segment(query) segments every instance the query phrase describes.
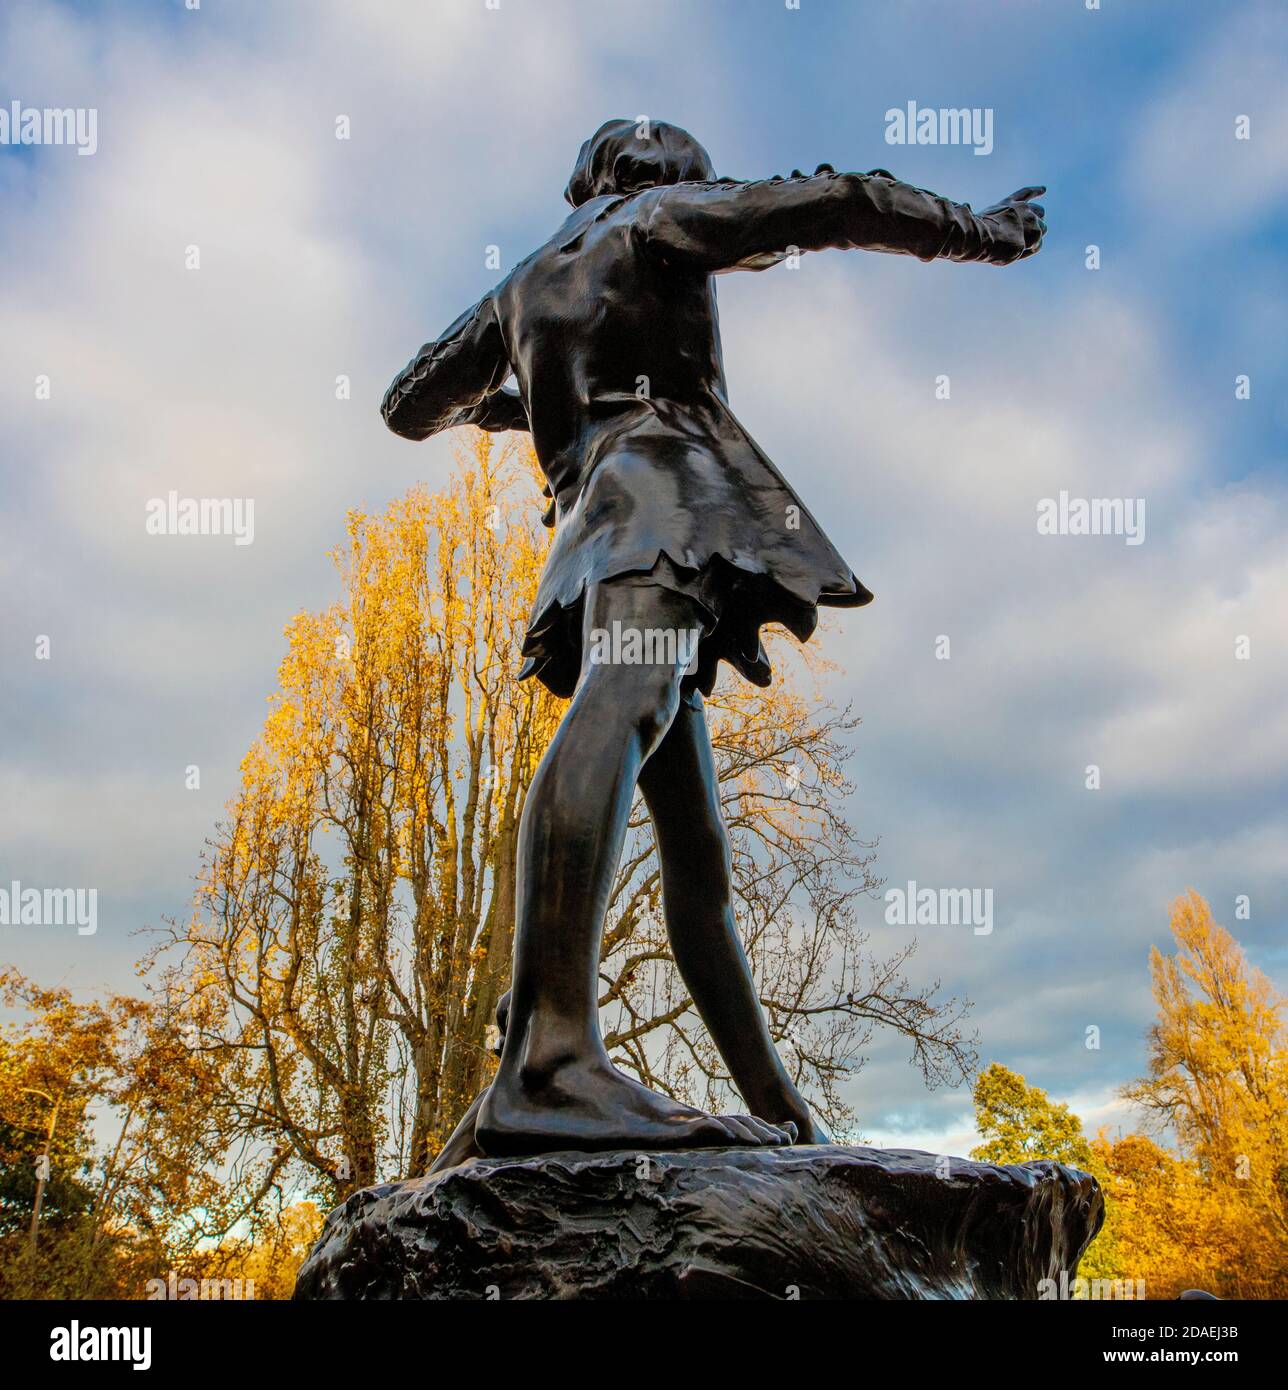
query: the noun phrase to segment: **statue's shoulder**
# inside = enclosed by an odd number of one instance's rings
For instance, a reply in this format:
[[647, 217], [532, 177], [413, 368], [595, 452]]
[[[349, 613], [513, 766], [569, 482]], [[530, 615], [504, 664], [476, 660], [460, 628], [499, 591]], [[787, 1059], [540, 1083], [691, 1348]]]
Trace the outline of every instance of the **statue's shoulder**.
[[518, 264], [497, 288], [498, 294], [509, 283], [571, 254], [586, 250], [610, 237], [635, 219], [634, 205], [640, 195], [616, 196], [606, 195], [575, 208], [549, 239]]

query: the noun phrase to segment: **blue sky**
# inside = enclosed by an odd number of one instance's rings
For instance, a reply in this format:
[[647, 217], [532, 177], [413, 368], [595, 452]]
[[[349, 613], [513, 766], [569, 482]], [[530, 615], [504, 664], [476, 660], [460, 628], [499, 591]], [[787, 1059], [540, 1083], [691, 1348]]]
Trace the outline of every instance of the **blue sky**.
[[[580, 143], [608, 116], [669, 118], [700, 136], [724, 175], [879, 167], [980, 208], [1028, 182], [1050, 185], [1044, 253], [1007, 271], [838, 252], [719, 283], [731, 405], [808, 502], [878, 602], [832, 621], [821, 642], [840, 667], [833, 694], [861, 712], [851, 816], [889, 882], [994, 889], [996, 930], [922, 927], [916, 974], [974, 998], [984, 1058], [1017, 1067], [1096, 1123], [1131, 1124], [1113, 1092], [1143, 1066], [1150, 943], [1164, 943], [1169, 898], [1193, 885], [1283, 987], [1288, 896], [1288, 498], [1283, 307], [1288, 278], [1288, 13], [1280, 3], [1042, 0], [856, 2], [535, 0], [330, 3], [75, 4], [11, 2], [0, 17], [0, 105], [96, 107], [99, 150], [1, 147], [0, 469], [3, 473], [0, 882], [99, 887], [99, 933], [0, 926], [0, 959], [79, 988], [130, 987], [140, 927], [184, 911], [200, 847], [235, 788], [239, 758], [260, 727], [289, 614], [333, 597], [329, 561], [349, 505], [376, 506], [447, 466], [451, 439], [414, 448], [382, 432], [375, 407], [394, 370], [499, 277], [483, 261], [493, 243], [508, 268], [562, 220], [561, 192]], [[868, 1136], [947, 1150], [971, 1142], [966, 1094], [927, 1093], [894, 1041], [877, 1045], [852, 1094]], [[256, 498], [255, 544], [146, 536], [145, 500], [169, 491]], [[1036, 534], [1035, 503], [1064, 490], [1075, 496], [1146, 498], [1146, 541]], [[989, 107], [994, 149], [886, 144], [887, 108]], [[876, 949], [902, 944], [875, 901], [865, 909]], [[336, 374], [352, 376], [353, 400], [334, 400]], [[33, 660], [35, 635], [51, 636], [52, 660]], [[184, 270], [187, 245], [201, 246], [201, 272]], [[1233, 920], [1237, 894], [1252, 899], [1251, 920]], [[183, 768], [196, 763], [202, 790], [185, 791]]]

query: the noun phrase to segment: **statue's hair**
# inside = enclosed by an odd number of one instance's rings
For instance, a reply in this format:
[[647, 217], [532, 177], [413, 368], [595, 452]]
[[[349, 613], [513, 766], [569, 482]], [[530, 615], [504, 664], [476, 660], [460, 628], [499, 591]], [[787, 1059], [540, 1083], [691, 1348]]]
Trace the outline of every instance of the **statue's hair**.
[[605, 122], [590, 140], [584, 142], [564, 195], [573, 208], [604, 194], [621, 195], [652, 186], [715, 179], [714, 169], [707, 151], [687, 131], [665, 122], [616, 119]]

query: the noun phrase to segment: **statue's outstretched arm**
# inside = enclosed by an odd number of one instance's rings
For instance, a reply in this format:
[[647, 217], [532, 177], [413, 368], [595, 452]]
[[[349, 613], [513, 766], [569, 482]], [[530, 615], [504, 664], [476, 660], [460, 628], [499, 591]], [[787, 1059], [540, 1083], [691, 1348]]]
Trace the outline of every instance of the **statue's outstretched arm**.
[[1046, 190], [1026, 187], [983, 213], [895, 179], [881, 171], [871, 174], [837, 173], [822, 165], [818, 173], [752, 182], [685, 183], [649, 191], [639, 199], [639, 230], [647, 247], [670, 262], [712, 272], [737, 269], [763, 269], [782, 260], [794, 250], [863, 249], [914, 255], [927, 261], [937, 258], [1007, 264], [1037, 251], [1044, 233], [1043, 208], [1030, 200]]
[[501, 388], [511, 371], [492, 298], [488, 296], [452, 324], [440, 338], [424, 345], [389, 387], [381, 406], [382, 415], [389, 428], [403, 437], [420, 440], [453, 425], [472, 424], [488, 430], [528, 429], [527, 413], [518, 394]]

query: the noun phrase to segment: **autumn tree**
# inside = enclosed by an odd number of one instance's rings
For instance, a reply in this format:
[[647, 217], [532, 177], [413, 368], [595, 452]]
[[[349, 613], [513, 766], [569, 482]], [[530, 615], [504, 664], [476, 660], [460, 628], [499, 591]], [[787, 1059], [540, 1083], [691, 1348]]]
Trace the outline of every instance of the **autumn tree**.
[[1198, 1287], [1225, 1297], [1281, 1297], [1288, 1292], [1288, 1247], [1284, 1223], [1288, 1181], [1285, 1002], [1246, 958], [1231, 934], [1213, 921], [1208, 904], [1193, 890], [1174, 901], [1170, 921], [1176, 954], [1151, 951], [1150, 970], [1158, 1016], [1148, 1033], [1148, 1074], [1123, 1088], [1122, 1095], [1141, 1109], [1158, 1138], [1137, 1133], [1111, 1139], [1104, 1131], [1088, 1143], [1077, 1115], [998, 1063], [981, 1072], [975, 1087], [976, 1127], [985, 1141], [972, 1156], [996, 1163], [1049, 1157], [1088, 1170], [1101, 1184], [1107, 1209], [1104, 1228], [1084, 1259], [1082, 1272], [1090, 1277], [1143, 1282], [1150, 1298], [1176, 1298], [1185, 1288]]
[[[199, 1222], [185, 1243], [183, 1215], [194, 1207], [219, 1201], [222, 1189], [209, 1165], [220, 1154], [181, 1142], [186, 1118], [202, 1109], [202, 1079], [192, 1073], [192, 1057], [182, 1048], [169, 1047], [151, 1001], [114, 994], [101, 1001], [77, 1002], [65, 988], [43, 989], [11, 969], [0, 972], [0, 998], [24, 1012], [0, 1034], [0, 1278], [6, 1290], [69, 1297], [136, 1297], [145, 1277], [173, 1266], [195, 1244]], [[167, 1142], [159, 1145], [163, 1112]]]
[[1185, 1289], [1198, 1288], [1222, 1297], [1253, 1296], [1244, 1280], [1246, 1223], [1237, 1207], [1209, 1182], [1198, 1165], [1140, 1133], [1114, 1139], [1101, 1132], [1092, 1143], [1090, 1169], [1101, 1185], [1106, 1205], [1106, 1226], [1093, 1246], [1088, 1264], [1099, 1257], [1096, 1274], [1143, 1283], [1149, 1299], [1176, 1299]]
[[257, 1222], [254, 1233], [235, 1233], [214, 1246], [198, 1252], [198, 1258], [191, 1263], [190, 1285], [178, 1295], [199, 1298], [207, 1291], [218, 1297], [232, 1297], [244, 1300], [289, 1300], [293, 1294], [298, 1270], [310, 1252], [322, 1228], [324, 1215], [313, 1202], [303, 1201], [280, 1208], [272, 1222]]
[[[202, 1054], [173, 1034], [164, 1006], [152, 999], [110, 994], [103, 1000], [77, 1001], [66, 988], [42, 988], [11, 968], [0, 971], [0, 999], [17, 1017], [0, 1029], [0, 1297], [137, 1299], [157, 1287], [235, 1277], [253, 1280], [263, 1297], [289, 1297], [296, 1269], [320, 1227], [321, 1213], [304, 1203], [273, 1212], [261, 1199], [251, 1222], [237, 1220], [246, 1196], [229, 1176], [238, 1158], [227, 1134], [210, 1125], [212, 1082]], [[233, 1232], [211, 1244], [210, 1231]]]
[[1288, 1022], [1285, 1001], [1261, 971], [1251, 967], [1234, 937], [1213, 920], [1209, 905], [1192, 889], [1173, 903], [1169, 921], [1176, 954], [1151, 950], [1150, 971], [1158, 1017], [1149, 1032], [1148, 1074], [1124, 1088], [1123, 1095], [1142, 1109], [1156, 1130], [1173, 1137], [1183, 1155], [1197, 1165], [1221, 1204], [1245, 1215], [1237, 1256], [1224, 1270], [1225, 1283], [1264, 1296], [1269, 1290], [1288, 1291]]
[[1080, 1263], [1079, 1274], [1089, 1281], [1107, 1281], [1134, 1298], [1142, 1285], [1147, 1299], [1173, 1299], [1186, 1289], [1197, 1287], [1224, 1296], [1264, 1296], [1251, 1272], [1246, 1218], [1228, 1196], [1210, 1182], [1198, 1162], [1164, 1148], [1143, 1134], [1111, 1137], [1103, 1131], [1089, 1141], [1077, 1115], [1014, 1072], [995, 1062], [979, 1074], [974, 1088], [976, 1129], [987, 1142], [971, 1150], [974, 1158], [991, 1163], [1021, 1163], [1043, 1158], [1076, 1166], [1097, 1178], [1105, 1204], [1105, 1222]]
[[22, 1298], [44, 1288], [54, 1295], [78, 1281], [85, 1261], [85, 1229], [95, 1202], [89, 1176], [92, 1147], [88, 1101], [109, 1058], [113, 1021], [105, 1010], [77, 1005], [66, 990], [41, 990], [13, 971], [0, 971], [0, 996], [7, 1007], [23, 1006], [27, 1014], [19, 1024], [8, 1026], [0, 1037], [0, 1277], [5, 1296]]

